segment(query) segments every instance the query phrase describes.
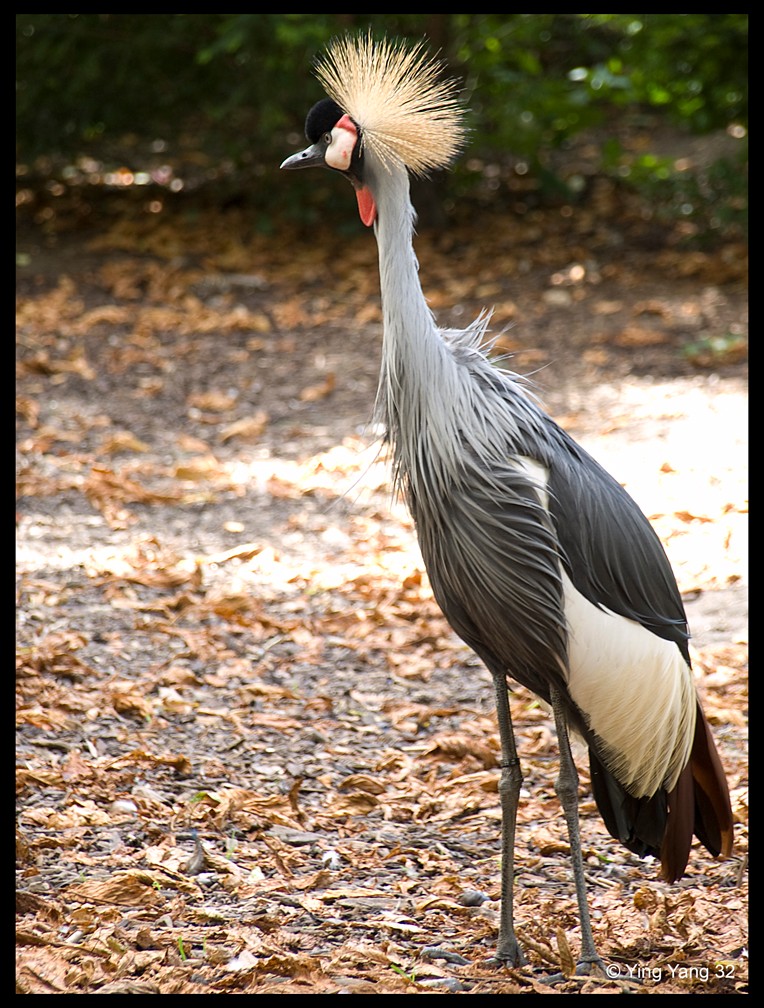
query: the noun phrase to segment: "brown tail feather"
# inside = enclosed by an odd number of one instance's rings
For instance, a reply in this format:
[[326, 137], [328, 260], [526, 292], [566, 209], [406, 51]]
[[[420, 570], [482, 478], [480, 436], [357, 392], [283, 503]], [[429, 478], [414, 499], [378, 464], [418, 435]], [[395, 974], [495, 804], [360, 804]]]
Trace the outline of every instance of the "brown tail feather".
[[[696, 833], [712, 854], [727, 857], [731, 854], [733, 839], [733, 818], [726, 778], [713, 739], [710, 728], [699, 703], [695, 737], [690, 763], [696, 787], [696, 802], [698, 806], [698, 815], [696, 819]], [[702, 827], [702, 833], [697, 830]]]
[[689, 763], [681, 773], [676, 785], [668, 797], [668, 811], [664, 836], [660, 847], [661, 877], [668, 882], [673, 882], [682, 877], [687, 866], [694, 830], [694, 790], [691, 770]]
[[732, 814], [727, 783], [708, 723], [698, 701], [694, 739], [689, 762], [668, 798], [669, 808], [665, 834], [661, 847], [661, 876], [671, 883], [682, 876], [687, 865], [693, 832], [712, 855], [729, 856], [732, 848], [733, 832]]

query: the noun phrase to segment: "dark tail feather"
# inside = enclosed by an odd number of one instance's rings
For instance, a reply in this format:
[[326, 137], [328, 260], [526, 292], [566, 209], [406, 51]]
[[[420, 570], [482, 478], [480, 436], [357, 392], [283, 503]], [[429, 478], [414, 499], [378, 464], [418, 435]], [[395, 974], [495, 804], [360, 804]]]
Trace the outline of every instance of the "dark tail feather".
[[612, 774], [604, 766], [591, 748], [589, 749], [592, 790], [598, 809], [611, 836], [618, 840], [628, 849], [639, 856], [659, 856], [668, 814], [667, 795], [662, 790], [650, 798], [636, 798], [629, 794]]
[[732, 846], [732, 814], [726, 780], [707, 721], [698, 702], [695, 732], [690, 758], [670, 795], [663, 789], [650, 798], [633, 798], [605, 767], [590, 747], [592, 792], [608, 832], [631, 851], [641, 857], [651, 855], [661, 859], [661, 877], [670, 882], [676, 881], [685, 872], [694, 833], [712, 855], [729, 856]]
[[[689, 762], [669, 798], [669, 815], [666, 833], [661, 849], [662, 877], [667, 881], [674, 881], [682, 875], [686, 866], [693, 832], [712, 855], [728, 857], [731, 853], [733, 838], [733, 819], [727, 783], [708, 723], [698, 702], [694, 740]], [[686, 837], [686, 821], [693, 823], [688, 840]]]

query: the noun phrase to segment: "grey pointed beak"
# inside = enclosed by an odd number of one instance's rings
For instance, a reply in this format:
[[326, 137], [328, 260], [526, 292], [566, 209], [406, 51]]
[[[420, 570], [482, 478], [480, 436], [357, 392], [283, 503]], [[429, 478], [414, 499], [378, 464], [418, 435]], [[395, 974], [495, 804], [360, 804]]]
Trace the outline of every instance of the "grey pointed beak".
[[281, 169], [296, 169], [320, 166], [325, 166], [326, 143], [321, 142], [314, 144], [302, 151], [294, 154], [287, 158], [280, 166]]

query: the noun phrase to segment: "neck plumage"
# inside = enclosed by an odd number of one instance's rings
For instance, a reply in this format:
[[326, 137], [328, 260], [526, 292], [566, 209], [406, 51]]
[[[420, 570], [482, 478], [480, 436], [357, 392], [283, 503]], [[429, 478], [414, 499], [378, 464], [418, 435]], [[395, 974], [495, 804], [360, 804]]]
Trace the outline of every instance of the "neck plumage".
[[377, 416], [385, 426], [392, 449], [396, 482], [407, 484], [406, 489], [418, 496], [434, 488], [421, 485], [435, 478], [439, 482], [454, 478], [459, 469], [459, 459], [454, 447], [459, 444], [458, 427], [459, 406], [465, 391], [459, 367], [436, 325], [421, 288], [413, 245], [415, 213], [410, 200], [408, 174], [403, 168], [377, 169], [378, 182], [373, 189], [378, 212], [375, 228], [378, 247], [384, 327], [381, 371], [377, 399]]

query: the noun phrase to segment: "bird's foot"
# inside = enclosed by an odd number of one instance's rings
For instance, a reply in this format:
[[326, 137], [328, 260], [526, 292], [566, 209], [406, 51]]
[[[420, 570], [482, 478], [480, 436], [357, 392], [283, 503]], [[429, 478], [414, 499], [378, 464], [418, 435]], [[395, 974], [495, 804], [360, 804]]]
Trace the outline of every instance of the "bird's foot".
[[576, 975], [597, 977], [604, 978], [608, 976], [604, 962], [598, 954], [581, 960], [577, 965], [576, 971]]
[[[581, 959], [577, 964], [574, 975], [576, 977], [607, 978], [607, 974], [604, 962], [597, 954], [593, 956]], [[571, 976], [561, 972], [545, 976], [545, 982], [551, 986], [571, 980]]]
[[493, 956], [488, 961], [488, 965], [495, 967], [518, 968], [526, 965], [526, 961], [517, 939], [513, 936], [511, 939], [501, 942]]

